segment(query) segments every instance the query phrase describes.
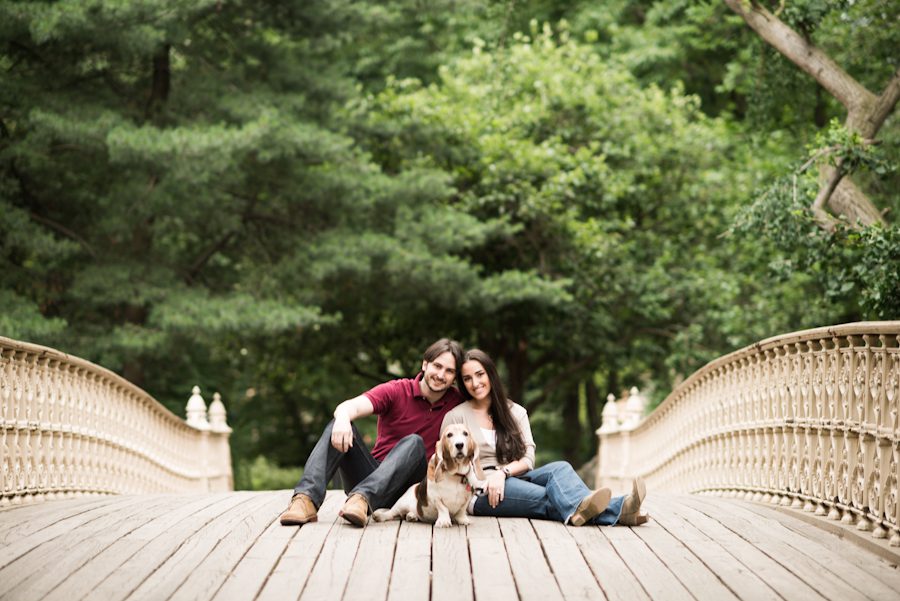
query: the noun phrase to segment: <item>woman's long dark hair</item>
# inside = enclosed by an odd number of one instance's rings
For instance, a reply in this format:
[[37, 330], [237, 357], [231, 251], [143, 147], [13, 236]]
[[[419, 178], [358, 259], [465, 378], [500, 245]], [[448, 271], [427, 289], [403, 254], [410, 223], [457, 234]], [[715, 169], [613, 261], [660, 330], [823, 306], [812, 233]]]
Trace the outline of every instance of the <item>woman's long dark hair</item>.
[[[520, 459], [525, 455], [526, 449], [524, 440], [518, 424], [512, 415], [509, 406], [510, 402], [507, 398], [504, 387], [495, 364], [488, 354], [479, 349], [470, 349], [464, 354], [463, 363], [471, 360], [479, 362], [484, 368], [491, 387], [489, 413], [492, 419], [496, 435], [496, 453], [499, 463], [507, 463]], [[466, 399], [472, 398], [462, 380], [462, 363], [458, 372], [458, 387]]]

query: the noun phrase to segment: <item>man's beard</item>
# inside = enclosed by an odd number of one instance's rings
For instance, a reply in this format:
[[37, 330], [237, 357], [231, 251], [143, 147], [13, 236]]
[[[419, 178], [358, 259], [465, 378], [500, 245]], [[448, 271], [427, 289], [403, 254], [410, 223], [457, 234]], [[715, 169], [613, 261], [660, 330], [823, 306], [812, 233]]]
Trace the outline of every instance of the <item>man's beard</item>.
[[437, 389], [431, 386], [430, 378], [426, 376], [423, 380], [425, 384], [429, 391], [437, 393], [446, 391], [450, 384], [444, 383], [443, 388]]

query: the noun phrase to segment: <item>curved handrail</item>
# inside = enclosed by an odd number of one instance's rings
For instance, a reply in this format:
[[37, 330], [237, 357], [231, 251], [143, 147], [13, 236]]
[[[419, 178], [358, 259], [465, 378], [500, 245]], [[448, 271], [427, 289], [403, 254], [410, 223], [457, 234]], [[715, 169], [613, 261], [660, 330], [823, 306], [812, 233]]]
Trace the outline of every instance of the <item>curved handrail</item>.
[[205, 405], [198, 394], [190, 400], [195, 405], [199, 399], [203, 415], [194, 414], [189, 422], [182, 420], [134, 384], [98, 365], [47, 347], [0, 337], [0, 505], [87, 494], [97, 494], [232, 490], [229, 438], [230, 430], [224, 422], [224, 410], [218, 400], [213, 402], [212, 426], [205, 418]]
[[769, 338], [712, 361], [682, 382], [643, 422], [619, 425], [606, 419], [599, 432], [598, 483], [621, 487], [627, 478], [641, 474], [653, 489], [737, 496], [797, 507], [871, 531], [876, 538], [890, 537], [890, 545], [900, 546], [898, 483], [900, 474], [900, 426], [897, 415], [900, 398], [900, 321], [855, 323], [812, 329]]

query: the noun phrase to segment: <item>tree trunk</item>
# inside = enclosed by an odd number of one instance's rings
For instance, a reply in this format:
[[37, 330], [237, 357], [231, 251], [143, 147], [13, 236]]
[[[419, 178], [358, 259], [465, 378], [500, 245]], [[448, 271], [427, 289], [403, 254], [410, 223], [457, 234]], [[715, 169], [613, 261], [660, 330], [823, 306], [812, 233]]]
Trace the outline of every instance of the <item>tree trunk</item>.
[[601, 425], [602, 419], [602, 402], [599, 391], [594, 380], [593, 375], [590, 375], [586, 381], [585, 393], [586, 393], [587, 410], [591, 431], [592, 438], [594, 433]]
[[167, 101], [170, 91], [171, 80], [170, 59], [170, 45], [165, 43], [152, 58], [152, 74], [150, 95], [147, 106], [147, 113], [148, 117], [160, 108]]
[[525, 401], [524, 397], [525, 389], [529, 368], [527, 353], [527, 343], [521, 340], [515, 340], [513, 348], [507, 350], [505, 354], [505, 360], [508, 372], [507, 383], [507, 393], [510, 399], [517, 403], [524, 405]]
[[[742, 17], [749, 26], [770, 45], [812, 77], [847, 109], [846, 127], [867, 139], [874, 137], [900, 98], [900, 69], [896, 72], [880, 96], [875, 95], [860, 84], [831, 59], [827, 54], [796, 32], [759, 4], [745, 0], [723, 0], [731, 9]], [[838, 172], [835, 185], [835, 167], [827, 166], [820, 169], [820, 180], [823, 192], [827, 186], [834, 188], [817, 201], [816, 211], [827, 205], [835, 214], [846, 216], [851, 224], [871, 225], [877, 223], [884, 223], [884, 218], [865, 193], [854, 184], [851, 179]], [[824, 227], [830, 227], [827, 217], [819, 220]]]
[[565, 387], [561, 392], [563, 396], [563, 423], [564, 427], [563, 450], [564, 459], [575, 466], [581, 465], [580, 451], [582, 436], [582, 427], [579, 417], [579, 398], [577, 385]]

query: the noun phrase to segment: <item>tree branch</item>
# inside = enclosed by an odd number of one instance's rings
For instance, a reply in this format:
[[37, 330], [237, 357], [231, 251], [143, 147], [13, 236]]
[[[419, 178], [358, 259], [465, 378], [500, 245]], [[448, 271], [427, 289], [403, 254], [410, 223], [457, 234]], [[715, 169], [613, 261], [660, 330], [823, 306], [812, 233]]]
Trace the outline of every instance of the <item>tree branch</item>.
[[191, 265], [186, 274], [186, 280], [193, 281], [198, 273], [214, 254], [223, 249], [235, 236], [236, 232], [230, 231], [217, 241], [208, 247]]
[[900, 99], [900, 69], [899, 67], [879, 97], [878, 97], [872, 110], [863, 119], [864, 123], [859, 125], [859, 132], [866, 138], [873, 138]]
[[559, 373], [542, 388], [538, 397], [532, 402], [527, 404], [526, 409], [530, 412], [534, 410], [546, 401], [554, 390], [563, 384], [571, 381], [572, 376], [591, 364], [592, 359], [584, 359], [570, 365], [567, 369]]
[[723, 0], [731, 9], [742, 17], [749, 26], [768, 43], [812, 77], [835, 97], [851, 114], [876, 102], [877, 97], [854, 79], [821, 50], [815, 46], [759, 4], [745, 0]]
[[97, 254], [91, 245], [82, 237], [74, 231], [51, 219], [39, 215], [32, 211], [29, 214], [30, 218], [35, 221], [45, 225], [58, 232], [80, 243], [88, 252], [92, 257], [96, 258]]
[[820, 226], [829, 231], [833, 231], [837, 221], [829, 214], [824, 209], [844, 175], [843, 164], [843, 159], [839, 159], [836, 164], [827, 180], [826, 184], [821, 186], [816, 198], [811, 206], [811, 211], [815, 217]]

